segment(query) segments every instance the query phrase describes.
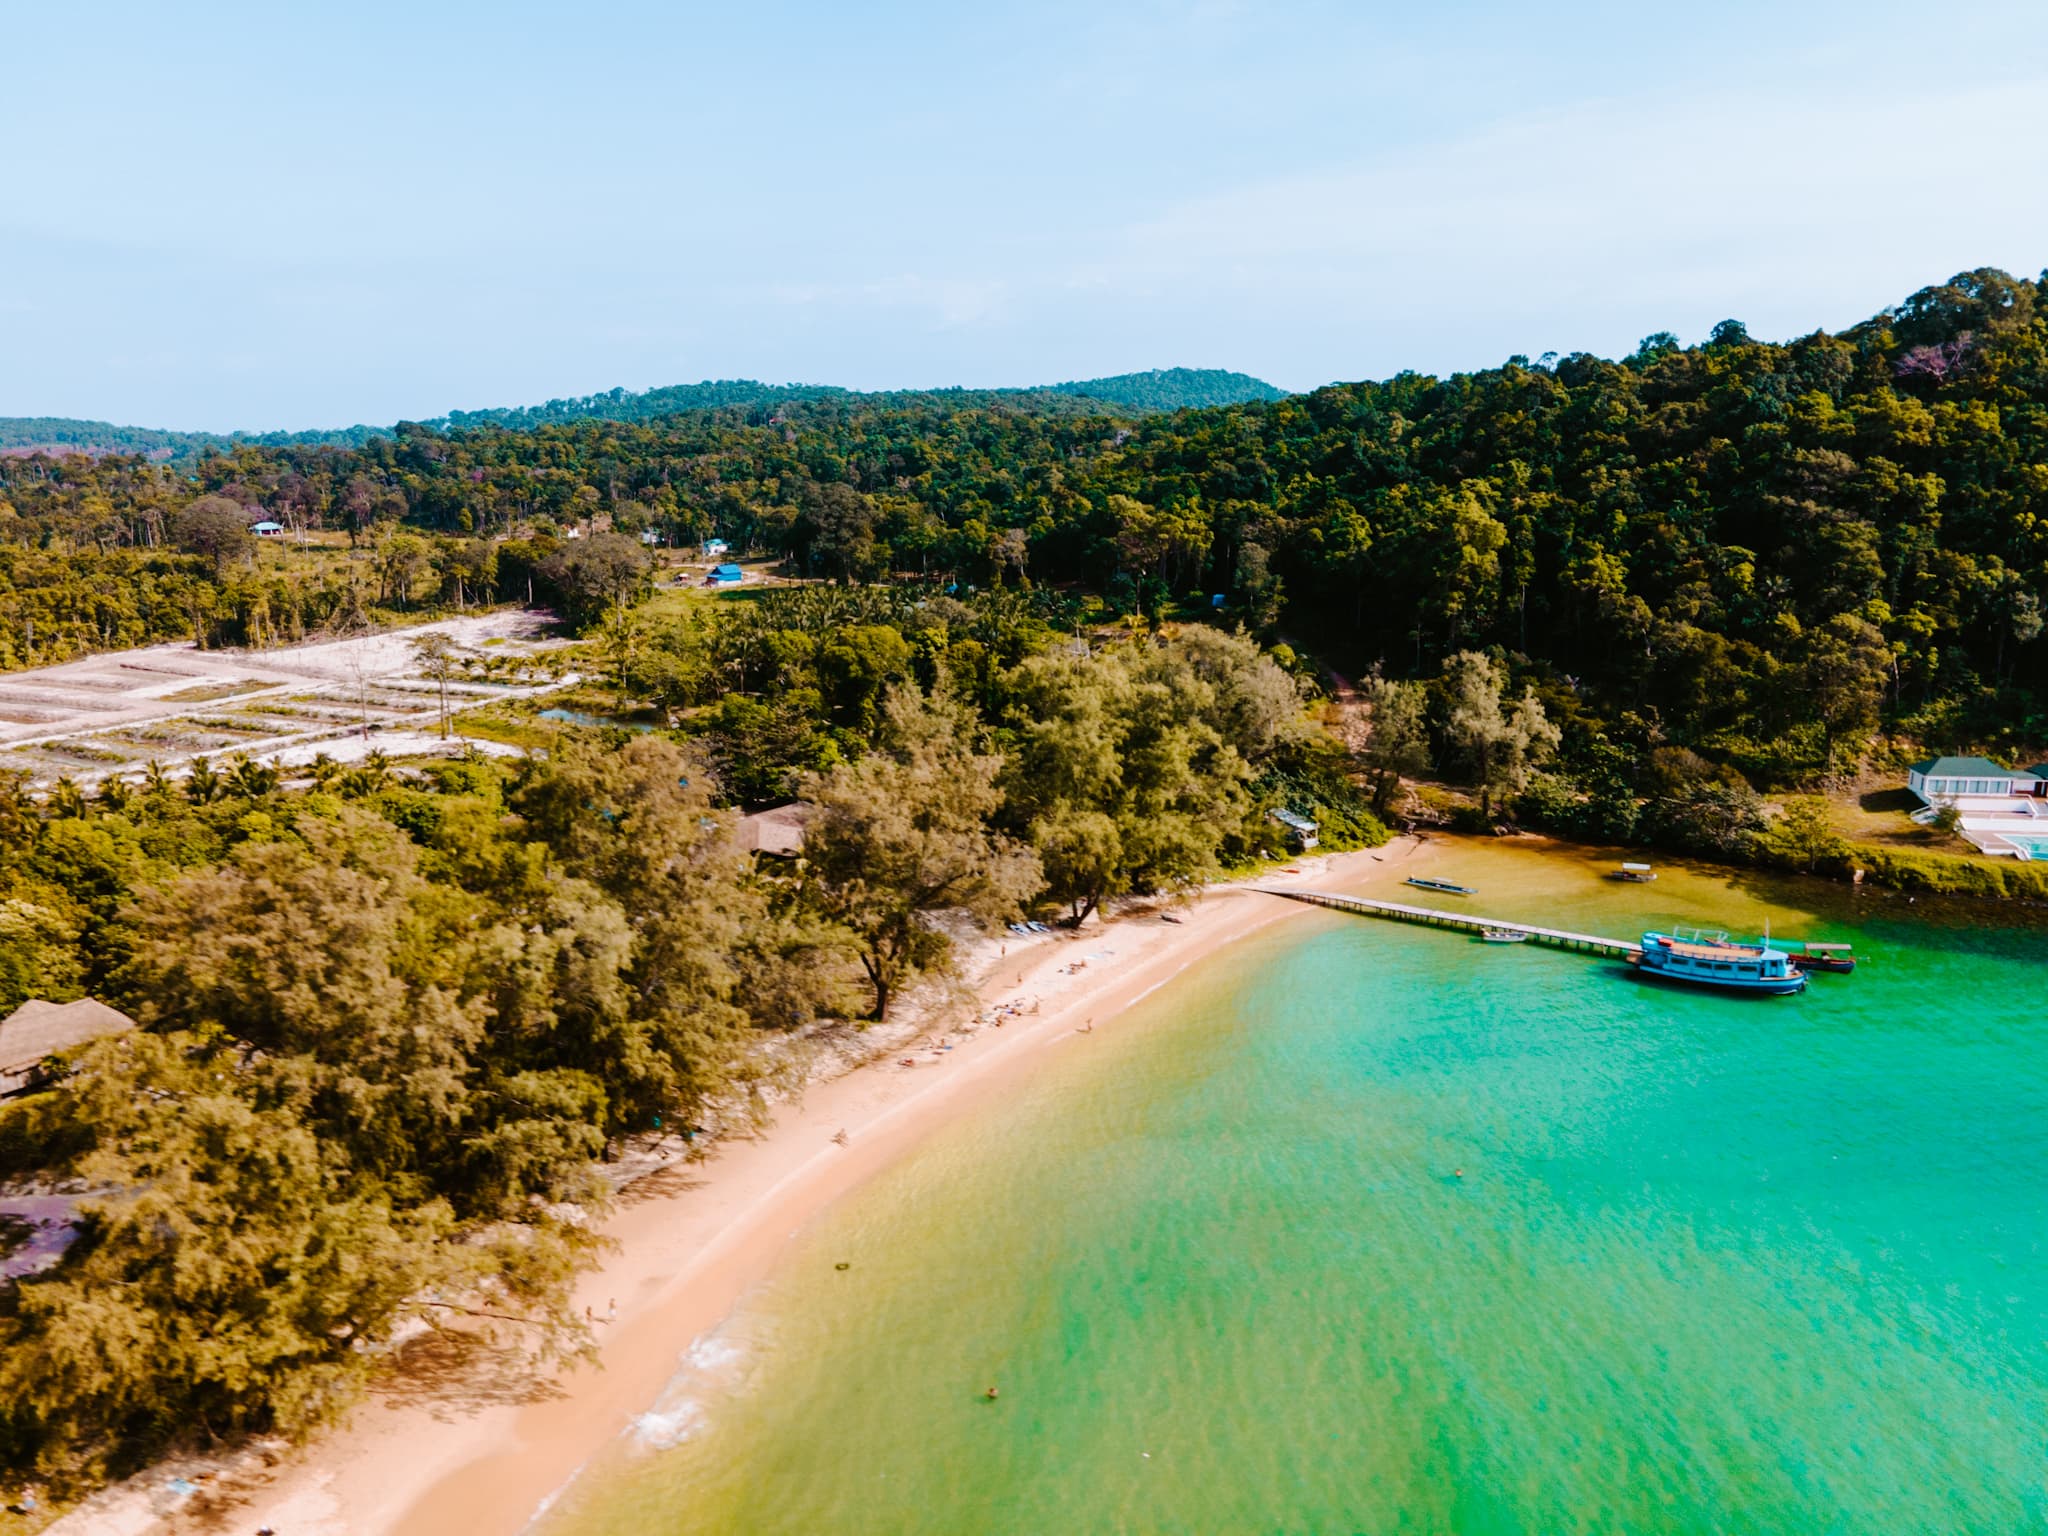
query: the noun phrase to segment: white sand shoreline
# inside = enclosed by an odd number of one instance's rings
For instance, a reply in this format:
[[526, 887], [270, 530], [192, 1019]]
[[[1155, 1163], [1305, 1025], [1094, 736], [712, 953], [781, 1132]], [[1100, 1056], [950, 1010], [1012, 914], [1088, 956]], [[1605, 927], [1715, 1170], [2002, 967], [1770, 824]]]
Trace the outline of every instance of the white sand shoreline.
[[[759, 1137], [726, 1141], [701, 1164], [677, 1165], [630, 1188], [604, 1230], [617, 1246], [576, 1288], [574, 1304], [617, 1319], [597, 1327], [601, 1370], [573, 1366], [542, 1380], [529, 1371], [463, 1368], [431, 1381], [411, 1372], [358, 1407], [347, 1424], [287, 1454], [275, 1469], [231, 1478], [209, 1491], [208, 1513], [162, 1514], [144, 1489], [114, 1490], [49, 1528], [65, 1536], [156, 1536], [185, 1531], [249, 1536], [266, 1525], [285, 1536], [516, 1536], [552, 1504], [590, 1461], [658, 1401], [692, 1342], [716, 1328], [814, 1216], [914, 1148], [931, 1130], [1002, 1087], [1037, 1052], [1100, 1027], [1231, 942], [1309, 909], [1238, 885], [1210, 887], [1175, 925], [1141, 913], [995, 959], [976, 989], [982, 1011], [1033, 998], [1038, 1008], [966, 1036], [948, 1053], [908, 1047], [813, 1085]], [[1418, 847], [1404, 839], [1384, 849], [1301, 861], [1298, 874], [1268, 876], [1260, 883], [1349, 889], [1401, 862]]]

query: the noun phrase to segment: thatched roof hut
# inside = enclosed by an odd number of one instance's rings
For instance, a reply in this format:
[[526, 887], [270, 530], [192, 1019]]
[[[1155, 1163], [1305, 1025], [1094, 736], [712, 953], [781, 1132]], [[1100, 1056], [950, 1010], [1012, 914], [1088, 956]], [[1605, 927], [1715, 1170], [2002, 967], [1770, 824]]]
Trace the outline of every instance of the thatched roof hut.
[[26, 1090], [43, 1059], [105, 1036], [136, 1029], [136, 1022], [121, 1011], [89, 997], [61, 1004], [37, 999], [26, 1001], [0, 1022], [0, 1097]]

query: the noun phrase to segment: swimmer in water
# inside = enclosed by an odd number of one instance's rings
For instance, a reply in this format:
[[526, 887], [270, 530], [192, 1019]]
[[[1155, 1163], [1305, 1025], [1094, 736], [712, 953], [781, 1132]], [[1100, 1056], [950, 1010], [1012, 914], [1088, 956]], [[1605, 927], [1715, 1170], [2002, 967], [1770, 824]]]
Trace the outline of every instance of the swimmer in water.
[[1454, 1177], [1461, 1180], [1465, 1177], [1461, 1167], [1454, 1170]]

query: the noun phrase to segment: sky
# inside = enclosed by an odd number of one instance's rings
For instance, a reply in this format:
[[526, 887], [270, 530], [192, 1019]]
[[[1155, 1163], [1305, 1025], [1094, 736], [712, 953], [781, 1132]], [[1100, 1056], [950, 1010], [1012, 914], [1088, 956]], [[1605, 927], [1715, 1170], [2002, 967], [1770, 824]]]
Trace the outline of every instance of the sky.
[[1412, 370], [1441, 374], [1549, 351], [1622, 355], [1658, 329], [1692, 342], [1729, 316], [1768, 338], [1845, 327], [1957, 271], [1986, 265], [2033, 277], [2048, 265], [2048, 22], [2036, 0], [1941, 7], [1876, 0], [1721, 0], [1711, 5], [1155, 0], [694, 4], [644, 0], [113, 4], [1, 0], [0, 142], [12, 146], [0, 209], [0, 412], [205, 430], [337, 427], [718, 377], [882, 388], [1024, 385], [1168, 366], [1240, 368], [1291, 390]]

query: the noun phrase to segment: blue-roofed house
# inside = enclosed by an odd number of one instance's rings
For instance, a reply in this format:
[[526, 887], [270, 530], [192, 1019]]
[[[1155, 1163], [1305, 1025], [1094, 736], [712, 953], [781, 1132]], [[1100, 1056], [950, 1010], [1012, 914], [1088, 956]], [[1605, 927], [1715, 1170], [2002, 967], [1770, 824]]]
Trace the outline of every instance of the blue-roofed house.
[[714, 584], [737, 584], [744, 580], [744, 572], [738, 564], [728, 562], [715, 565], [707, 579]]
[[270, 520], [263, 520], [251, 524], [248, 531], [255, 536], [262, 538], [272, 538], [281, 536], [287, 531], [280, 523]]
[[1305, 852], [1316, 848], [1319, 840], [1317, 823], [1288, 809], [1276, 809], [1269, 812], [1270, 818], [1287, 829], [1291, 839], [1299, 850]]

